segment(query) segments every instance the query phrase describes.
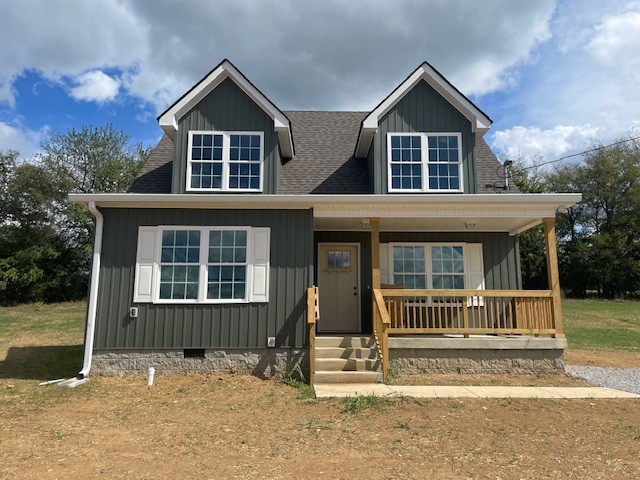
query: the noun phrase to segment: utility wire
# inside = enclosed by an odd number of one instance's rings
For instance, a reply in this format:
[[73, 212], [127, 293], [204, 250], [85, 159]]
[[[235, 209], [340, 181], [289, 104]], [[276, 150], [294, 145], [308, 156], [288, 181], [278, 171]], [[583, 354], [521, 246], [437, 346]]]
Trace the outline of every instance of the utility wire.
[[523, 167], [522, 170], [527, 170], [558, 162], [572, 157], [581, 156], [587, 153], [598, 151], [604, 149], [621, 144], [632, 141], [636, 140], [640, 140], [640, 136], [639, 136], [619, 141], [606, 145], [597, 147], [573, 154], [564, 156], [553, 160], [534, 165]]

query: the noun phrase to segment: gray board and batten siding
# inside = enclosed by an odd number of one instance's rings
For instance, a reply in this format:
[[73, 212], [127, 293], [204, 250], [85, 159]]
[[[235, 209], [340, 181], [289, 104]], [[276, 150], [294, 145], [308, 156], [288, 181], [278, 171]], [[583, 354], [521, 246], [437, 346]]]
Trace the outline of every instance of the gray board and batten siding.
[[[452, 242], [481, 243], [483, 247], [483, 254], [485, 285], [485, 289], [521, 289], [521, 275], [518, 237], [504, 232], [452, 232], [444, 233], [422, 232], [380, 232], [380, 243], [406, 242], [425, 243]], [[316, 231], [314, 235], [314, 265], [317, 265], [318, 243], [360, 243], [360, 281], [362, 324], [363, 333], [371, 333], [371, 310], [372, 302], [371, 249], [370, 232], [328, 231]], [[317, 275], [314, 281], [317, 286]]]
[[174, 145], [171, 193], [186, 193], [186, 168], [189, 131], [201, 130], [210, 131], [255, 131], [264, 133], [264, 180], [262, 193], [269, 194], [277, 194], [281, 167], [281, 159], [277, 134], [275, 133], [273, 120], [231, 79], [227, 78], [179, 120], [179, 125], [174, 141]]
[[[302, 348], [307, 344], [306, 325], [306, 288], [311, 284], [313, 276], [313, 217], [312, 210], [123, 209], [101, 209], [104, 217], [104, 232], [100, 273], [95, 346], [96, 350], [128, 349], [237, 348], [265, 348], [268, 336], [276, 336], [276, 346], [280, 348]], [[270, 227], [270, 282], [269, 303], [225, 304], [163, 304], [139, 303], [139, 318], [129, 318], [128, 309], [132, 306], [138, 227], [157, 225], [198, 226], [237, 226]]]
[[462, 164], [464, 193], [477, 193], [476, 169], [474, 153], [475, 141], [475, 135], [472, 130], [470, 121], [425, 81], [421, 80], [388, 112], [381, 118], [367, 157], [372, 188], [376, 194], [383, 194], [388, 192], [387, 178], [387, 132], [403, 133], [422, 132], [432, 133], [443, 132], [460, 132], [462, 136]]

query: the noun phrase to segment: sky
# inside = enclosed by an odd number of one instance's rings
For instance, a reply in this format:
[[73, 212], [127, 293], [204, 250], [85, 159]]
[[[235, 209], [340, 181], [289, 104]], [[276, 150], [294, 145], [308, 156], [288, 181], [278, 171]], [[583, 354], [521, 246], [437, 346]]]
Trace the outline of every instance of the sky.
[[144, 145], [153, 146], [162, 136], [155, 117], [226, 57], [282, 110], [371, 110], [426, 59], [495, 121], [485, 138], [499, 154], [547, 161], [586, 149], [597, 141], [608, 143], [635, 130], [640, 135], [640, 0], [538, 0], [534, 1], [496, 0], [430, 0], [356, 1], [254, 0], [232, 1], [178, 0], [131, 1], [117, 0], [0, 0], [0, 150], [17, 149], [24, 159], [39, 152], [51, 133], [110, 123]]

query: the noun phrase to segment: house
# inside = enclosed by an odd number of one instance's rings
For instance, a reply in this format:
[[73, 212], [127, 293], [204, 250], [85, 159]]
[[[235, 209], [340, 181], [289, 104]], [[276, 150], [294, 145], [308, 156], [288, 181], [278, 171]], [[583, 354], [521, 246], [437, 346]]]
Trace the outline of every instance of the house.
[[[493, 121], [430, 65], [424, 62], [370, 112], [282, 111], [229, 61], [224, 60], [157, 118], [165, 133], [127, 194], [71, 194], [70, 200], [86, 206], [97, 219], [82, 376], [90, 372], [117, 374], [145, 371], [150, 365], [163, 372], [240, 369], [267, 376], [299, 365], [317, 381], [377, 381], [392, 368], [410, 372], [430, 370], [465, 371], [535, 371], [561, 368], [564, 347], [554, 226], [555, 211], [580, 201], [577, 194], [523, 194], [504, 188], [504, 170], [483, 139]], [[549, 277], [548, 291], [522, 291], [517, 234], [544, 223]]]

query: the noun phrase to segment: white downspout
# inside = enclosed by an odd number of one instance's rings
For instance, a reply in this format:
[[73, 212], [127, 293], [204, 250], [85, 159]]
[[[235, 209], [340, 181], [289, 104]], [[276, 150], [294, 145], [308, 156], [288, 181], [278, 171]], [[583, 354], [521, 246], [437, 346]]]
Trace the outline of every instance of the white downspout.
[[103, 231], [103, 216], [96, 207], [95, 202], [92, 201], [88, 203], [88, 210], [93, 214], [96, 219], [96, 223], [90, 287], [89, 291], [85, 345], [83, 367], [77, 377], [81, 379], [87, 376], [91, 368], [92, 354], [94, 341], [98, 294], [100, 267], [101, 251]]

